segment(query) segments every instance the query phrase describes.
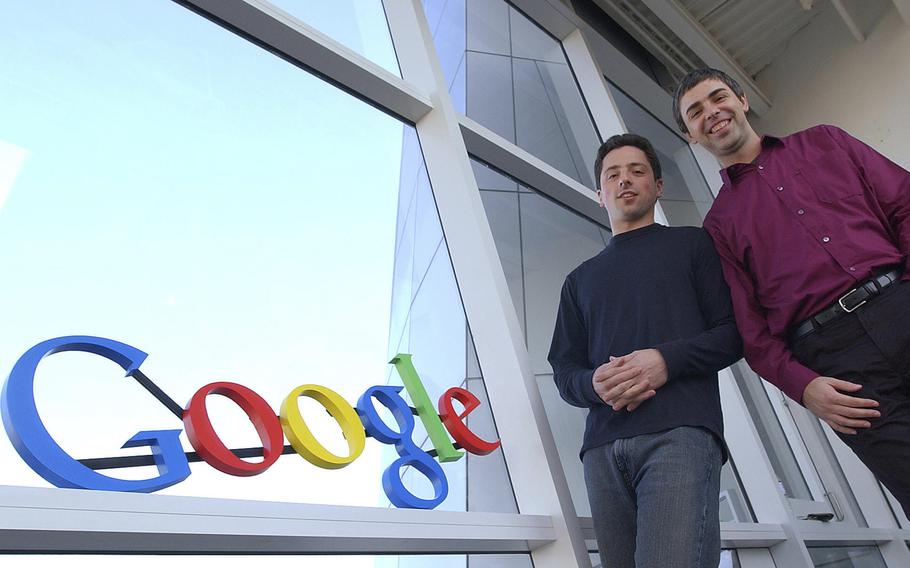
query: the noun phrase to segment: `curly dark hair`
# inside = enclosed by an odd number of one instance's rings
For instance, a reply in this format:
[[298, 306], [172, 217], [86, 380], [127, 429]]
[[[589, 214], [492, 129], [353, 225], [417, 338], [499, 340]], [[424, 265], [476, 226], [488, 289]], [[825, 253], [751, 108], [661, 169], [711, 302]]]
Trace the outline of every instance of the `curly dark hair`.
[[723, 71], [712, 68], [701, 68], [689, 72], [680, 82], [676, 88], [673, 97], [673, 111], [674, 117], [682, 133], [685, 134], [689, 132], [681, 112], [680, 105], [681, 98], [689, 91], [702, 82], [709, 79], [715, 79], [720, 81], [727, 85], [739, 99], [743, 99], [745, 94], [742, 88], [736, 80]]

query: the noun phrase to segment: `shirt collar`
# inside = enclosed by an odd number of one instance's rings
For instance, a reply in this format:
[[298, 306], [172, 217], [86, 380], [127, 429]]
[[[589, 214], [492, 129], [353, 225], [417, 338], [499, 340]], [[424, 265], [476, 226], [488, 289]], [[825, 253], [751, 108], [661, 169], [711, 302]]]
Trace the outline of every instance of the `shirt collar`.
[[721, 169], [720, 173], [724, 186], [728, 187], [732, 186], [731, 180], [734, 180], [747, 172], [754, 170], [756, 165], [760, 162], [763, 156], [766, 156], [770, 148], [776, 146], [785, 147], [784, 139], [771, 135], [763, 135], [761, 139], [762, 150], [754, 162], [748, 164], [740, 163], [734, 164], [726, 168]]

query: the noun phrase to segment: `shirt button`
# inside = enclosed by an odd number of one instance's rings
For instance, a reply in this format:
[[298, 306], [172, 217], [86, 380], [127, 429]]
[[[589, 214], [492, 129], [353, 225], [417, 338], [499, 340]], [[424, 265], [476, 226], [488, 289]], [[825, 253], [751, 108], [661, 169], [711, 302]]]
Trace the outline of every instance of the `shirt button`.
[[761, 165], [759, 165], [758, 168], [759, 170], [763, 170], [763, 166]]
[[824, 236], [822, 239], [822, 242], [827, 243], [831, 240], [830, 239], [828, 236]]
[[777, 191], [779, 191], [779, 192], [784, 190], [784, 187], [783, 186], [779, 186], [778, 188], [777, 186]]
[[805, 213], [806, 212], [802, 209], [800, 209], [797, 211], [798, 215], [804, 215]]
[[850, 266], [849, 269], [851, 272], [855, 272], [856, 270], [857, 269], [853, 266]]

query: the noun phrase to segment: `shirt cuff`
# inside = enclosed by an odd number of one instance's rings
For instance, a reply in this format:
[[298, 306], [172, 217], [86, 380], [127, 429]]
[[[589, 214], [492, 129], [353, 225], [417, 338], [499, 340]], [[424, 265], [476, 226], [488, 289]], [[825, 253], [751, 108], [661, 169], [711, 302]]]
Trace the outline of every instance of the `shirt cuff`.
[[585, 385], [583, 388], [583, 392], [589, 404], [592, 406], [604, 405], [604, 402], [596, 392], [593, 385], [593, 379], [594, 369], [589, 372], [585, 372], [583, 376], [585, 377]]
[[653, 348], [659, 352], [663, 358], [667, 368], [667, 380], [678, 378], [681, 369], [684, 368], [684, 350], [683, 346], [679, 344], [679, 341], [675, 341], [657, 345]]
[[820, 376], [820, 374], [798, 363], [793, 363], [786, 369], [786, 379], [781, 387], [784, 393], [792, 399], [802, 405], [802, 399], [805, 388], [811, 381]]

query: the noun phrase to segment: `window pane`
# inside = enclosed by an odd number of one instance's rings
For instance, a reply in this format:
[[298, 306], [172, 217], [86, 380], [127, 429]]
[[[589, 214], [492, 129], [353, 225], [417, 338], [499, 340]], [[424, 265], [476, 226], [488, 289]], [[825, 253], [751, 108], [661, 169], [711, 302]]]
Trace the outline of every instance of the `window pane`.
[[[446, 243], [440, 224], [432, 191], [422, 161], [403, 160], [401, 174], [402, 184], [413, 184], [413, 190], [402, 186], [398, 198], [411, 204], [398, 203], [397, 230], [399, 244], [394, 262], [395, 280], [392, 293], [391, 330], [387, 354], [391, 357], [398, 353], [410, 353], [431, 401], [436, 401], [449, 387], [460, 386], [470, 391], [484, 403], [469, 416], [469, 425], [482, 439], [495, 441], [498, 437], [483, 382], [481, 366], [477, 360]], [[441, 464], [449, 484], [449, 497], [437, 508], [445, 510], [461, 510], [496, 512], [518, 512], [501, 450], [480, 457], [468, 456], [458, 461]], [[404, 468], [405, 480], [424, 493], [432, 496], [432, 488], [425, 476], [410, 468]], [[434, 448], [421, 421], [415, 424], [414, 440], [426, 451]], [[383, 467], [399, 457], [388, 449], [383, 455]], [[405, 148], [416, 144], [416, 135], [412, 129], [405, 137]], [[389, 373], [389, 384], [401, 385], [400, 377], [395, 373]], [[489, 172], [488, 180], [496, 184], [496, 172]]]
[[[296, 385], [315, 383], [337, 391], [352, 405], [369, 386], [385, 384], [396, 373], [386, 362], [400, 350], [414, 355], [414, 365], [434, 401], [448, 388], [466, 384], [467, 327], [415, 130], [171, 1], [129, 3], [99, 0], [79, 3], [11, 2], [0, 22], [0, 47], [6, 55], [0, 68], [0, 181], [5, 199], [0, 212], [0, 258], [9, 274], [0, 287], [0, 309], [7, 324], [0, 329], [0, 360], [9, 368], [29, 346], [50, 338], [83, 333], [123, 341], [151, 354], [141, 370], [182, 407], [202, 385], [216, 381], [237, 382], [259, 393], [275, 412]], [[85, 353], [60, 353], [41, 362], [36, 382], [36, 404], [52, 436], [75, 459], [144, 454], [118, 448], [137, 431], [182, 427], [182, 423], [111, 362]], [[204, 463], [194, 463], [188, 479], [163, 491], [170, 494], [374, 506], [387, 502], [382, 487], [383, 445], [370, 438], [361, 457], [339, 470], [320, 469], [296, 455], [285, 455], [263, 474], [244, 478], [223, 474]], [[263, 446], [244, 411], [222, 396], [209, 396], [206, 405], [218, 435], [230, 449]], [[338, 456], [350, 451], [337, 423], [312, 399], [296, 400], [315, 438]], [[2, 485], [45, 485], [2, 436]], [[441, 508], [465, 509], [467, 458], [444, 465], [451, 491]], [[496, 487], [513, 501], [500, 450], [476, 461], [497, 476]], [[103, 470], [109, 477], [137, 479], [157, 476], [154, 467]], [[470, 416], [489, 439], [497, 438], [488, 405]], [[417, 492], [423, 479], [405, 472], [405, 482]], [[468, 385], [484, 400], [481, 382]], [[426, 434], [418, 429], [412, 437], [420, 444]], [[194, 450], [182, 433], [183, 451]]]
[[873, 546], [863, 546], [859, 547], [807, 547], [814, 566], [821, 568], [885, 568], [885, 563], [878, 548]]
[[[469, 554], [469, 555], [331, 556], [270, 555], [266, 556], [247, 555], [237, 556], [220, 555], [215, 558], [183, 555], [167, 555], [166, 562], [173, 567], [197, 566], [208, 561], [217, 562], [218, 568], [246, 568], [251, 565], [266, 565], [277, 568], [297, 568], [301, 566], [316, 566], [323, 568], [534, 568], [529, 554]], [[99, 568], [121, 568], [126, 561], [132, 568], [157, 568], [163, 564], [162, 556], [134, 555], [30, 555], [22, 560], [22, 564], [47, 565], [53, 562], [64, 563], [68, 566]]]
[[788, 497], [796, 499], [813, 500], [812, 494], [800, 468], [786, 435], [776, 415], [766, 392], [760, 383], [761, 379], [742, 361], [730, 367], [739, 388], [743, 396], [773, 469], [778, 478], [779, 490]]
[[394, 74], [401, 76], [381, 0], [334, 0], [330, 2], [303, 0], [268, 0], [268, 2], [316, 29]]
[[600, 141], [560, 43], [516, 9], [502, 0], [423, 0], [439, 57], [457, 109], [496, 133], [531, 153], [590, 188], [594, 188], [593, 159]]

